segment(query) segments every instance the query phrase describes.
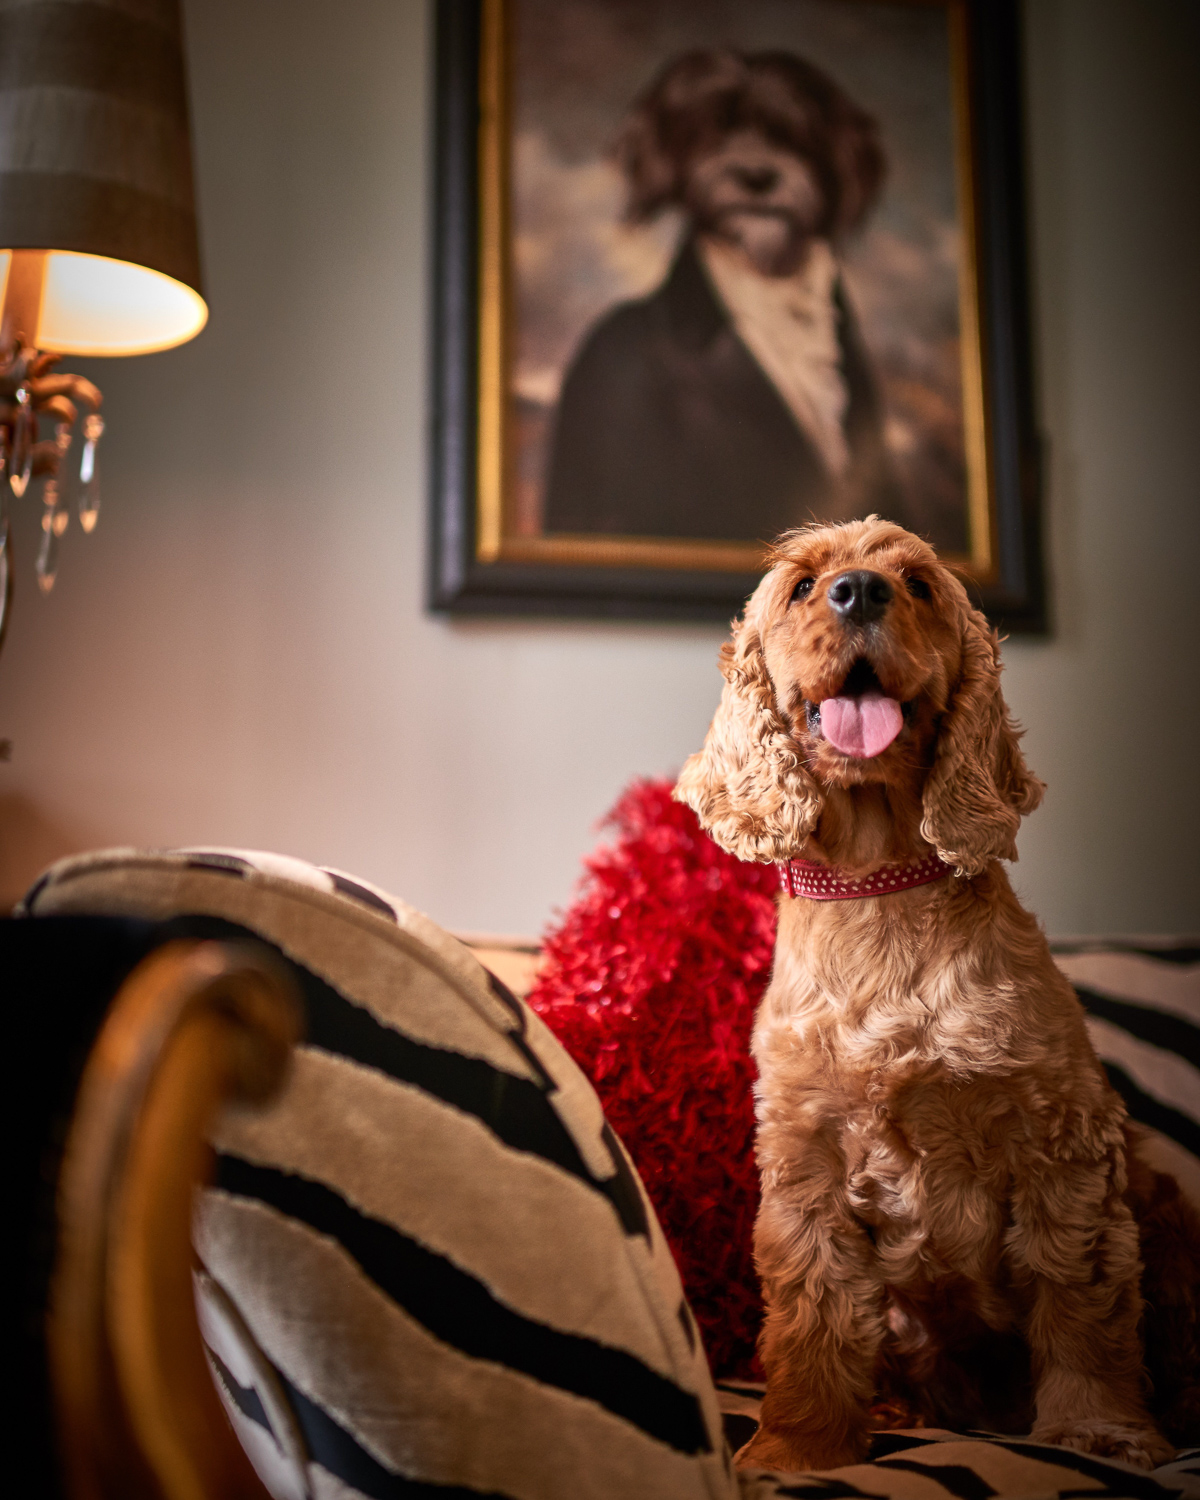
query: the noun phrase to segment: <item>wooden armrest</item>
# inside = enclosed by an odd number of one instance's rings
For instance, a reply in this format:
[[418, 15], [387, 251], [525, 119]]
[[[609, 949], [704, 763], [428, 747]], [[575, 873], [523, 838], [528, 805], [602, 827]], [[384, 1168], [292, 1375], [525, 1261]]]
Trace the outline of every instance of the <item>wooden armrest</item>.
[[73, 1500], [263, 1500], [266, 1495], [221, 1407], [203, 1351], [193, 1295], [192, 1211], [195, 1187], [212, 1176], [212, 1153], [206, 1138], [219, 1109], [228, 1103], [261, 1104], [279, 1089], [300, 1030], [301, 1008], [290, 977], [266, 947], [245, 943], [179, 941], [158, 948], [133, 971], [115, 998], [85, 1067], [68, 1137], [58, 1191], [59, 1236], [49, 1314], [48, 1345], [66, 1480]]

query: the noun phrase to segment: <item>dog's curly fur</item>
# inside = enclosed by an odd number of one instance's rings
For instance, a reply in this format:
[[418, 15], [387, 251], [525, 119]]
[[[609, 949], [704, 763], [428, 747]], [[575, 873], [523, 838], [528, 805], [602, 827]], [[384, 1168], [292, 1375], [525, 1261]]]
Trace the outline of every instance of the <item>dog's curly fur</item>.
[[[816, 859], [857, 875], [934, 851], [955, 869], [951, 878], [881, 897], [835, 902], [782, 898], [774, 972], [754, 1029], [762, 1202], [754, 1242], [768, 1310], [760, 1350], [768, 1381], [761, 1427], [738, 1461], [778, 1469], [829, 1468], [862, 1459], [871, 1425], [936, 1424], [1006, 1430], [1151, 1467], [1172, 1454], [1151, 1413], [1180, 1441], [1200, 1418], [1197, 1324], [1200, 1226], [1171, 1179], [1156, 1174], [1127, 1149], [1127, 1118], [1090, 1045], [1078, 1000], [1054, 963], [1036, 920], [1018, 905], [1000, 861], [1014, 859], [1018, 822], [1040, 802], [1044, 786], [1027, 770], [1000, 688], [999, 640], [928, 544], [874, 517], [845, 525], [789, 533], [721, 655], [726, 688], [703, 750], [687, 762], [675, 791], [722, 846], [747, 860]], [[904, 730], [873, 760], [837, 752], [807, 710], [836, 694], [861, 660], [904, 709]], [[827, 600], [829, 584], [848, 568], [881, 573], [895, 591], [882, 619], [848, 624]], [[1144, 1305], [1151, 1355], [1163, 1355], [1153, 1390], [1142, 1362]]]

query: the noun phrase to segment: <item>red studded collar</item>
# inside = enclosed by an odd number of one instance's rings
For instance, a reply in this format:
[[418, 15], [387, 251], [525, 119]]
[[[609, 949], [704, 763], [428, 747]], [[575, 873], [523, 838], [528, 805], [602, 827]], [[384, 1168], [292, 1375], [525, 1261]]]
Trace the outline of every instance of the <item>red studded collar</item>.
[[953, 867], [931, 854], [919, 860], [905, 863], [884, 865], [857, 879], [850, 879], [834, 867], [799, 859], [777, 862], [783, 892], [789, 896], [820, 900], [847, 900], [886, 895], [939, 880], [953, 873]]

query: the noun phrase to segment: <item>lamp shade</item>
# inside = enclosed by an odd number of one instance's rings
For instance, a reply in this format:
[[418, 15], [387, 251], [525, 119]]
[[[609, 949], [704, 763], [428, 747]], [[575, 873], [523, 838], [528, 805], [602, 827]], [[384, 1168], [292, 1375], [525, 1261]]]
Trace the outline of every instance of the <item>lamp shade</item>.
[[207, 319], [200, 270], [179, 0], [0, 0], [0, 271], [11, 303], [20, 283], [36, 285], [37, 328], [23, 328], [27, 340], [44, 349], [81, 354], [133, 354], [171, 347], [197, 334]]

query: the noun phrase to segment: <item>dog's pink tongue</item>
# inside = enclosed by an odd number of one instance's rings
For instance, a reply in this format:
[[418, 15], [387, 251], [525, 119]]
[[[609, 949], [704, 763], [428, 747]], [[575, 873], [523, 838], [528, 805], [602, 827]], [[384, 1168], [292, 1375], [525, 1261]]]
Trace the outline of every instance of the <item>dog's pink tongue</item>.
[[901, 731], [903, 721], [900, 706], [896, 700], [877, 694], [864, 694], [861, 698], [835, 697], [820, 702], [821, 728], [826, 739], [842, 754], [858, 758], [873, 758], [887, 748]]

